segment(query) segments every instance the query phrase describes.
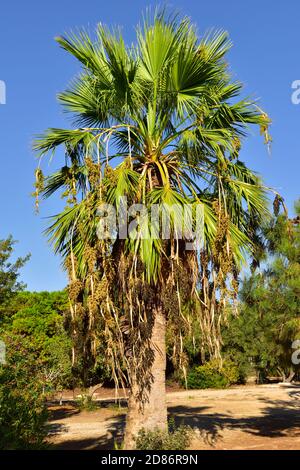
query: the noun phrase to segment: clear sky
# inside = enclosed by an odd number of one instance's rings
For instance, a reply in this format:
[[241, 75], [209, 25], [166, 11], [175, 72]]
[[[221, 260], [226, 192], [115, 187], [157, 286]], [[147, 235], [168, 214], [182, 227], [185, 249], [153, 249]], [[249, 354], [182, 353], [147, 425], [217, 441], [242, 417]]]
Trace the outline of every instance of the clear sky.
[[[56, 94], [65, 88], [69, 81], [79, 70], [79, 65], [55, 44], [54, 37], [77, 27], [86, 26], [92, 31], [99, 21], [111, 25], [121, 25], [127, 42], [133, 42], [135, 33], [135, 26], [141, 18], [141, 13], [149, 5], [155, 6], [156, 2], [119, 0], [53, 0], [45, 2], [36, 0], [0, 2], [0, 79], [6, 83], [7, 95], [6, 105], [0, 105], [1, 170], [0, 199], [1, 210], [0, 239], [11, 233], [18, 242], [15, 253], [22, 256], [31, 251], [32, 258], [23, 270], [22, 278], [31, 290], [52, 290], [64, 287], [66, 280], [60, 269], [60, 259], [54, 256], [42, 232], [46, 224], [45, 218], [58, 210], [58, 201], [48, 201], [44, 203], [38, 216], [34, 215], [34, 202], [31, 196], [36, 161], [30, 147], [33, 136], [48, 127], [62, 127], [70, 125], [56, 102]], [[274, 142], [270, 157], [260, 137], [253, 133], [244, 148], [242, 158], [263, 176], [267, 184], [279, 190], [292, 210], [294, 200], [299, 197], [299, 182], [300, 170], [299, 155], [300, 107], [291, 103], [291, 83], [300, 78], [299, 41], [300, 27], [300, 0], [273, 1], [211, 0], [175, 0], [165, 5], [191, 17], [197, 25], [200, 34], [211, 28], [222, 28], [228, 30], [234, 45], [229, 57], [233, 75], [245, 83], [245, 92], [261, 99], [262, 106], [273, 119], [272, 134]], [[53, 170], [59, 167], [59, 162], [54, 159], [51, 164]]]

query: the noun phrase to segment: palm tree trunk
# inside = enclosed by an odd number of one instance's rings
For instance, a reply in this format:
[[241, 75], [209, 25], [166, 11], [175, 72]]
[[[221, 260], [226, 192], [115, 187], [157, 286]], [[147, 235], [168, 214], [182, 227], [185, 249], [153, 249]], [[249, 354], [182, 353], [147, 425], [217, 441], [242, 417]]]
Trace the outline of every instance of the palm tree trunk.
[[156, 306], [153, 312], [154, 318], [151, 340], [154, 356], [153, 362], [151, 366], [152, 384], [145, 403], [141, 404], [140, 400], [138, 399], [139, 385], [137, 380], [133, 380], [133, 384], [130, 393], [128, 401], [128, 411], [126, 421], [124, 448], [130, 450], [135, 448], [135, 439], [140, 429], [152, 430], [156, 429], [167, 430], [167, 417], [166, 394], [165, 374], [166, 370], [166, 320], [162, 310], [161, 306]]

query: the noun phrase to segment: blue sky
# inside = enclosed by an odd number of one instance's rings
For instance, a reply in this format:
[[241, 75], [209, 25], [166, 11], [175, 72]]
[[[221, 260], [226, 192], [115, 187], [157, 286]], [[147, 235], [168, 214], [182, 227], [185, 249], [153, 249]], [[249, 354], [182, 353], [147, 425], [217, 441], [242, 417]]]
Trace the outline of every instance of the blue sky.
[[[64, 287], [66, 280], [60, 269], [60, 259], [54, 256], [42, 232], [46, 224], [46, 217], [58, 211], [58, 201], [48, 201], [44, 203], [38, 216], [34, 215], [34, 201], [30, 196], [36, 162], [30, 146], [33, 136], [48, 127], [62, 127], [70, 125], [56, 102], [56, 94], [65, 88], [69, 81], [80, 70], [78, 64], [57, 46], [54, 40], [55, 36], [82, 26], [87, 27], [92, 31], [98, 22], [123, 26], [124, 37], [129, 42], [134, 41], [135, 27], [141, 17], [141, 13], [149, 5], [156, 6], [155, 2], [144, 1], [60, 0], [45, 2], [34, 0], [1, 2], [0, 13], [0, 80], [5, 81], [7, 89], [7, 103], [0, 106], [1, 170], [0, 200], [1, 210], [0, 239], [11, 233], [18, 242], [15, 253], [22, 256], [31, 251], [31, 260], [23, 270], [22, 278], [32, 290], [52, 290]], [[220, 0], [205, 1], [195, 0], [166, 2], [169, 7], [189, 16], [197, 26], [200, 34], [211, 28], [222, 28], [228, 30], [234, 45], [229, 57], [233, 76], [245, 82], [245, 93], [260, 98], [262, 107], [269, 113], [273, 121], [271, 132], [274, 140], [271, 157], [269, 156], [260, 136], [253, 132], [244, 147], [242, 158], [264, 177], [265, 183], [279, 190], [286, 200], [288, 207], [292, 210], [294, 200], [299, 197], [299, 183], [300, 167], [298, 138], [300, 129], [300, 107], [291, 103], [291, 83], [300, 78], [300, 63], [299, 58], [300, 4], [298, 0], [289, 0], [282, 2], [267, 0], [262, 1]], [[60, 165], [54, 159], [51, 164], [53, 170]]]

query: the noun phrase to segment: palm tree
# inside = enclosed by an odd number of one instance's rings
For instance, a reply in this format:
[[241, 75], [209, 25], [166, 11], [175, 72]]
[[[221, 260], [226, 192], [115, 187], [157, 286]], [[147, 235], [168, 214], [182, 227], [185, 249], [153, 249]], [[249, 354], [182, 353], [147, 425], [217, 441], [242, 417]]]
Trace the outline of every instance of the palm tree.
[[[70, 279], [69, 292], [74, 341], [86, 357], [97, 351], [97, 341], [103, 340], [116, 384], [128, 385], [130, 392], [125, 438], [125, 448], [134, 448], [134, 438], [140, 429], [165, 429], [167, 424], [165, 384], [166, 354], [165, 340], [167, 323], [172, 326], [174, 337], [174, 353], [183, 369], [185, 365], [181, 355], [182, 331], [188, 327], [191, 311], [181, 306], [188, 303], [200, 317], [205, 311], [212, 316], [230, 291], [228, 280], [231, 276], [234, 285], [240, 265], [253, 248], [252, 232], [268, 214], [265, 189], [259, 178], [238, 159], [242, 141], [250, 124], [259, 125], [268, 145], [270, 141], [268, 133], [269, 119], [252, 100], [238, 98], [242, 88], [241, 83], [232, 81], [225, 58], [231, 44], [226, 33], [221, 31], [212, 33], [199, 40], [193, 26], [188, 19], [165, 18], [164, 14], [155, 14], [153, 21], [147, 20], [137, 30], [137, 45], [126, 46], [121, 34], [98, 25], [95, 40], [84, 31], [57, 39], [58, 43], [81, 63], [81, 73], [59, 97], [59, 101], [74, 118], [74, 127], [68, 130], [51, 128], [35, 140], [34, 148], [43, 156], [54, 152], [62, 145], [64, 149], [64, 166], [58, 171], [44, 178], [40, 166], [36, 173], [36, 196], [41, 192], [46, 198], [63, 188], [67, 201], [66, 208], [53, 218], [48, 233], [56, 251], [61, 254]], [[141, 218], [140, 228], [135, 237], [121, 237], [122, 223], [103, 239], [97, 238], [97, 228], [100, 218], [98, 207], [104, 203], [111, 204], [124, 221], [124, 196], [129, 204], [142, 203], [148, 212], [157, 203], [171, 223], [169, 240], [161, 237], [146, 218]], [[185, 242], [190, 240], [189, 233], [181, 240], [178, 234], [181, 222], [179, 208], [193, 207], [191, 227], [195, 227], [195, 208], [201, 206], [203, 215], [203, 244], [200, 251], [185, 250]], [[208, 262], [213, 265], [209, 280], [205, 275]], [[199, 296], [199, 284], [205, 282], [204, 294]]]

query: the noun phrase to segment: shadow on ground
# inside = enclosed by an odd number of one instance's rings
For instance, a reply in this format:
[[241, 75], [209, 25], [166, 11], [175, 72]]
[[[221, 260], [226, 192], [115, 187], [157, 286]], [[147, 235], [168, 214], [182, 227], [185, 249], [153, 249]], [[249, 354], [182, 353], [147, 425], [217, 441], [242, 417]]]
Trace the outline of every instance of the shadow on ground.
[[[111, 450], [120, 448], [123, 439], [123, 435], [125, 426], [126, 414], [120, 414], [111, 418], [107, 418], [105, 421], [107, 424], [107, 433], [101, 436], [93, 438], [81, 439], [66, 439], [58, 443], [51, 444], [51, 449], [72, 450]], [[66, 430], [65, 426], [54, 423], [52, 425], [50, 422], [49, 426], [53, 425], [54, 427], [59, 426], [53, 431], [57, 433], [63, 432]]]
[[[300, 387], [292, 386], [287, 389], [289, 399], [285, 400], [269, 400], [265, 398], [257, 398], [264, 405], [263, 408], [257, 416], [249, 417], [234, 417], [227, 413], [220, 413], [210, 412], [210, 407], [204, 406], [190, 406], [186, 405], [176, 406], [172, 406], [168, 408], [169, 417], [174, 418], [176, 425], [184, 424], [192, 427], [197, 431], [205, 443], [214, 446], [218, 440], [222, 438], [222, 434], [224, 430], [239, 430], [252, 435], [271, 438], [286, 437], [300, 437]], [[120, 410], [118, 414], [104, 419], [104, 423], [107, 429], [107, 434], [94, 439], [63, 440], [64, 441], [52, 446], [52, 448], [63, 449], [85, 449], [90, 450], [113, 449], [121, 443], [124, 430], [126, 414]], [[55, 422], [53, 432], [60, 432], [59, 424]], [[60, 419], [67, 417], [67, 413], [64, 417], [62, 409]], [[109, 407], [109, 404], [102, 404], [102, 407]], [[78, 410], [73, 413], [77, 414]]]
[[[227, 430], [240, 430], [252, 435], [271, 438], [291, 436], [296, 437], [300, 436], [300, 411], [298, 402], [298, 409], [292, 407], [286, 402], [269, 402], [264, 400], [267, 406], [263, 411], [261, 416], [257, 416], [244, 418], [240, 417], [232, 417], [227, 414], [223, 414], [203, 412], [201, 407], [199, 409], [192, 407], [180, 406], [169, 408], [169, 414], [174, 418], [177, 425], [183, 424], [190, 426], [198, 431], [204, 442], [212, 445], [216, 444], [217, 440], [222, 438], [222, 431]], [[200, 412], [199, 416], [196, 412]]]

